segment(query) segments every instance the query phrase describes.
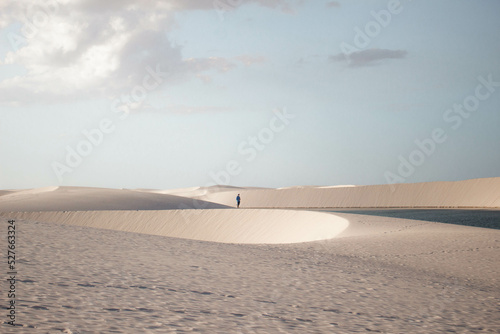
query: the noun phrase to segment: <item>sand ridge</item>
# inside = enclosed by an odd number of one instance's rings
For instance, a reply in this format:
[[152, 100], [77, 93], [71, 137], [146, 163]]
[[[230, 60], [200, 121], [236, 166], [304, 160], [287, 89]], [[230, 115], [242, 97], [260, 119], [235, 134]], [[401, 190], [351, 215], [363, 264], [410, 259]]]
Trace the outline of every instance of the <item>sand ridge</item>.
[[[362, 207], [494, 207], [500, 204], [500, 177], [452, 182], [437, 182], [409, 184], [367, 186], [334, 186], [328, 187], [300, 186], [277, 189], [259, 188], [247, 188], [227, 186], [197, 187], [170, 190], [124, 189], [111, 189], [80, 187], [49, 187], [17, 191], [0, 196], [0, 211], [11, 212], [10, 217], [75, 225], [209, 241], [233, 243], [284, 243], [305, 242], [333, 238], [343, 231], [351, 231], [346, 220], [325, 212], [315, 212], [251, 209], [245, 208]], [[242, 209], [232, 211], [237, 193], [243, 194]]]
[[359, 186], [321, 187], [309, 186], [278, 189], [241, 190], [210, 193], [202, 196], [194, 196], [200, 199], [226, 205], [234, 205], [234, 199], [237, 193], [242, 193], [242, 205], [246, 207], [271, 208], [412, 208], [420, 207], [453, 208], [500, 208], [500, 177], [450, 182], [434, 182], [406, 184]]
[[166, 194], [149, 193], [123, 189], [113, 189], [82, 187], [48, 187], [42, 188], [17, 191], [11, 194], [7, 194], [0, 197], [0, 211], [74, 211], [97, 210], [164, 210], [198, 208], [223, 208], [227, 206], [215, 203], [211, 203], [201, 200], [194, 201], [193, 199], [189, 198]]
[[346, 219], [327, 213], [285, 210], [250, 209], [246, 210], [228, 209], [209, 209], [205, 210], [169, 210], [155, 211], [151, 210], [131, 211], [98, 211], [14, 212], [4, 214], [12, 218], [35, 221], [41, 221], [62, 224], [101, 228], [123, 231], [216, 242], [250, 244], [273, 244], [306, 242], [329, 239], [334, 237], [346, 229], [349, 224]]
[[239, 187], [223, 185], [213, 185], [215, 186], [195, 187], [183, 188], [162, 190], [140, 189], [134, 189], [132, 190], [149, 193], [166, 194], [179, 196], [191, 198], [195, 198], [215, 193], [231, 192], [235, 192], [251, 190], [257, 190], [268, 189], [270, 188], [252, 187]]

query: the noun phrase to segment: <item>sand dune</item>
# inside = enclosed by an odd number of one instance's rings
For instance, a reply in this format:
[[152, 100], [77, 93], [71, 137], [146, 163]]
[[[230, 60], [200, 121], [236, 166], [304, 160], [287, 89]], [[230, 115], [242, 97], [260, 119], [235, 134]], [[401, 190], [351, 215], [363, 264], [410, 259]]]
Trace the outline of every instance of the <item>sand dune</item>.
[[133, 190], [74, 187], [50, 187], [26, 190], [0, 192], [0, 211], [43, 211], [126, 210], [164, 210], [187, 209], [211, 209], [235, 206], [235, 197], [239, 192], [242, 196], [242, 208], [405, 208], [416, 208], [420, 207], [441, 208], [500, 208], [500, 177], [451, 182], [437, 182], [406, 184], [363, 186], [299, 186], [276, 189], [262, 188], [221, 186], [203, 187], [196, 187], [168, 190], [159, 190], [137, 189]]
[[[286, 209], [222, 209], [216, 207], [233, 204], [237, 192], [243, 195], [243, 206], [309, 207], [418, 206], [460, 206], [499, 207], [499, 178], [455, 182], [442, 182], [395, 186], [394, 193], [386, 186], [294, 187], [279, 190], [220, 187], [202, 187], [171, 191], [157, 190], [121, 190], [69, 187], [57, 187], [5, 192], [0, 198], [0, 223], [7, 232], [7, 219], [16, 219], [17, 325], [9, 326], [5, 316], [0, 332], [67, 333], [163, 333], [167, 332], [246, 333], [335, 333], [376, 332], [393, 333], [498, 332], [500, 325], [497, 311], [500, 299], [499, 230], [444, 224], [426, 221], [344, 213], [337, 214]], [[0, 304], [8, 306], [7, 294], [1, 293]], [[7, 250], [7, 238], [0, 238], [0, 246]], [[218, 203], [196, 201], [197, 197]]]
[[242, 194], [242, 207], [275, 208], [357, 208], [372, 207], [376, 208], [393, 207], [436, 207], [459, 208], [467, 207], [500, 208], [500, 177], [452, 182], [437, 182], [406, 184], [363, 186], [323, 187], [293, 187], [284, 189], [244, 190], [216, 192], [196, 197], [200, 199], [230, 206], [234, 205], [237, 192]]
[[42, 188], [19, 191], [4, 195], [0, 197], [0, 211], [73, 211], [96, 210], [166, 210], [185, 209], [201, 207], [204, 208], [224, 208], [224, 205], [206, 202], [202, 200], [194, 202], [192, 199], [178, 196], [163, 194], [148, 193], [129, 190], [77, 187], [48, 187]]
[[[272, 210], [219, 210], [227, 206], [186, 197], [172, 195], [157, 191], [71, 187], [50, 187], [20, 191], [0, 197], [0, 211], [9, 211], [9, 217], [56, 223], [93, 227], [123, 231], [199, 240], [232, 243], [289, 243], [322, 240], [332, 238], [346, 228], [348, 224], [347, 220], [325, 213]], [[184, 190], [192, 194], [201, 191], [219, 192], [240, 190], [244, 188], [218, 186], [206, 188], [193, 188]]]
[[4, 190], [0, 190], [0, 196], [8, 195], [14, 193], [15, 191]]
[[134, 189], [134, 190], [148, 193], [165, 194], [173, 195], [192, 198], [203, 196], [215, 193], [230, 192], [235, 192], [237, 193], [241, 191], [252, 190], [259, 190], [268, 189], [270, 188], [250, 187], [238, 187], [222, 185], [214, 185], [216, 186], [202, 187], [194, 187], [174, 189], [162, 190], [138, 189]]
[[289, 243], [322, 240], [335, 237], [348, 226], [347, 221], [327, 213], [274, 210], [226, 210], [235, 203], [236, 194], [241, 192], [243, 199], [242, 207], [267, 208], [373, 207], [500, 207], [500, 177], [456, 182], [440, 182], [394, 185], [393, 190], [390, 185], [367, 186], [347, 186], [325, 187], [303, 186], [278, 189], [254, 188], [242, 188], [226, 186], [198, 187], [173, 190], [138, 190], [71, 187], [49, 187], [11, 192], [0, 197], [0, 212], [34, 212], [30, 213], [9, 214], [13, 217], [51, 222], [191, 239], [232, 243]]
[[261, 209], [239, 210], [216, 209], [212, 210], [173, 210], [151, 211], [101, 211], [57, 212], [40, 212], [10, 213], [6, 216], [13, 218], [108, 229], [123, 231], [216, 242], [253, 244], [260, 243], [272, 244], [304, 242], [330, 239], [342, 232], [349, 225], [347, 220], [331, 214], [314, 212], [283, 210], [265, 210]]
[[[16, 252], [19, 257], [16, 309], [16, 327], [8, 325], [5, 307], [0, 333], [186, 333], [190, 332], [213, 333], [498, 333], [500, 322], [498, 317], [499, 287], [486, 278], [498, 276], [498, 256], [487, 259], [489, 255], [495, 255], [495, 235], [489, 238], [484, 228], [464, 233], [458, 244], [453, 242], [456, 232], [443, 246], [440, 237], [448, 237], [455, 226], [427, 241], [427, 226], [417, 221], [390, 220], [392, 233], [379, 233], [377, 238], [348, 237], [319, 242], [281, 245], [248, 245], [215, 243], [58, 224], [17, 220], [17, 226], [22, 233]], [[405, 247], [406, 240], [415, 228], [417, 234], [410, 241], [419, 248]], [[7, 292], [0, 295], [0, 305], [8, 305]], [[359, 217], [361, 224], [369, 223], [373, 217]], [[0, 238], [0, 247], [7, 249], [7, 238]], [[0, 219], [1, 230], [7, 230], [7, 220]], [[469, 280], [469, 275], [484, 276], [483, 280]], [[377, 217], [373, 224], [387, 223]], [[442, 268], [438, 273], [432, 270], [437, 267]]]

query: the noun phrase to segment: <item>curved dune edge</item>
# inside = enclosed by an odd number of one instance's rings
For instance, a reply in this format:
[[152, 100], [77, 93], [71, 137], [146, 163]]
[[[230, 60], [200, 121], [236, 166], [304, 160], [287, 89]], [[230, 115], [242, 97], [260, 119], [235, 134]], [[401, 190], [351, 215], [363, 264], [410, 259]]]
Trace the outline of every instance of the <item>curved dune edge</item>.
[[205, 241], [228, 243], [257, 244], [281, 244], [306, 242], [330, 239], [338, 235], [348, 227], [349, 223], [346, 219], [327, 213], [285, 210], [247, 209], [248, 210], [226, 209], [209, 209], [207, 210], [173, 210], [151, 211], [83, 211], [65, 212], [61, 211], [45, 212], [18, 212], [1, 214], [11, 219], [20, 219], [107, 229]]
[[135, 191], [124, 189], [114, 189], [83, 187], [68, 187], [51, 187], [23, 190], [11, 192], [0, 196], [0, 211], [6, 212], [51, 211], [70, 211], [125, 210], [161, 210], [184, 209], [196, 209], [200, 208], [209, 209], [216, 209], [225, 208], [226, 206], [215, 203], [211, 203], [184, 197], [166, 194], [151, 193]]

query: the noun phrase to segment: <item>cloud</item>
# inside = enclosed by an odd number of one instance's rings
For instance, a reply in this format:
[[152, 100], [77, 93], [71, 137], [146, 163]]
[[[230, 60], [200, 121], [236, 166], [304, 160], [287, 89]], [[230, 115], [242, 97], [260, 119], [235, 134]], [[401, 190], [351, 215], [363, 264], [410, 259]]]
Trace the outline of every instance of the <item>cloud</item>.
[[[292, 1], [300, 5], [304, 0], [212, 0], [198, 0], [201, 2], [208, 4], [217, 11], [220, 17], [223, 18], [224, 11], [225, 12], [231, 11], [245, 4], [254, 3], [258, 4], [261, 6], [273, 9], [277, 9], [284, 13], [289, 14], [294, 14], [295, 12], [291, 3]], [[183, 0], [178, 0], [179, 2], [183, 2]]]
[[354, 52], [347, 54], [342, 53], [335, 55], [329, 57], [330, 60], [336, 62], [348, 62], [349, 67], [359, 67], [376, 65], [381, 64], [383, 60], [390, 59], [401, 59], [406, 57], [408, 51], [402, 50], [398, 50], [382, 49], [374, 48], [376, 49], [371, 49]]
[[[19, 0], [0, 3], [0, 27], [7, 27], [11, 50], [1, 62], [5, 64], [19, 64], [27, 70], [25, 74], [0, 81], [0, 103], [27, 103], [50, 102], [100, 96], [111, 97], [126, 92], [143, 81], [147, 68], [160, 66], [168, 75], [164, 82], [176, 82], [191, 75], [199, 75], [206, 71], [227, 72], [236, 66], [233, 61], [222, 58], [183, 59], [180, 47], [173, 44], [168, 35], [175, 25], [175, 13], [179, 11], [196, 10], [215, 10], [213, 2], [204, 0], [142, 0], [140, 6], [136, 0]], [[266, 7], [286, 10], [287, 6], [285, 0], [248, 0], [236, 2], [235, 7], [254, 2]], [[259, 61], [248, 57], [235, 60], [245, 64]], [[21, 29], [12, 28], [21, 25]]]

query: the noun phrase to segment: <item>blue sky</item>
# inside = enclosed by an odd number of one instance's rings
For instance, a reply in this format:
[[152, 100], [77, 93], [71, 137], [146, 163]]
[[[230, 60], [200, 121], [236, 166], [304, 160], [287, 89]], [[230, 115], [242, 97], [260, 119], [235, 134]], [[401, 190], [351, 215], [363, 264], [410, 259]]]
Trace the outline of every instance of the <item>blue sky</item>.
[[26, 1], [0, 3], [0, 189], [66, 185], [123, 188], [175, 188], [225, 183], [238, 186], [283, 187], [297, 185], [380, 184], [399, 182], [449, 181], [500, 175], [500, 26], [498, 1], [396, 1], [363, 1], [209, 0], [121, 1], [69, 0]]

